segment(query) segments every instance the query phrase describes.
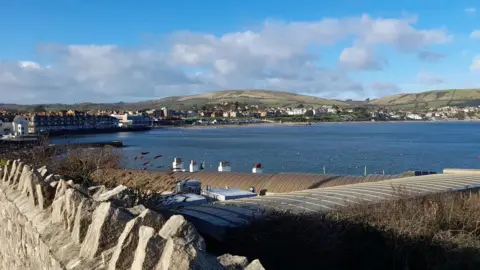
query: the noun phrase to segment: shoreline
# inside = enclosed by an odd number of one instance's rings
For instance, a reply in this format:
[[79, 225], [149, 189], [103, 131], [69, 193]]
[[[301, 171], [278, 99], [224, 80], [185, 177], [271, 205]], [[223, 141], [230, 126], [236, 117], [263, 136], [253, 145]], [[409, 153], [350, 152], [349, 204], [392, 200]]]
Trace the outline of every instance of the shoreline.
[[188, 125], [170, 126], [166, 126], [152, 127], [152, 129], [205, 129], [228, 128], [251, 127], [271, 127], [282, 126], [286, 127], [293, 126], [312, 126], [330, 124], [371, 124], [394, 123], [445, 123], [449, 122], [454, 123], [459, 123], [480, 122], [480, 118], [475, 120], [442, 120], [438, 121], [418, 120], [392, 121], [377, 121], [373, 122], [369, 121], [345, 121], [325, 122], [321, 122], [311, 123], [311, 125], [307, 125], [308, 122], [294, 122], [272, 123], [262, 123], [240, 124], [228, 124], [206, 125]]

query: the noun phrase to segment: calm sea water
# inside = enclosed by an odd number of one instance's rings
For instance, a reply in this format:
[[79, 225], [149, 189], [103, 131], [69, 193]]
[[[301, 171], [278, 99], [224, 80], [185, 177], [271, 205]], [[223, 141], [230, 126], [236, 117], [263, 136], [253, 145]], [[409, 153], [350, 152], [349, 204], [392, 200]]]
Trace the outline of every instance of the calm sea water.
[[139, 132], [95, 135], [54, 139], [52, 143], [83, 142], [121, 140], [127, 147], [123, 149], [126, 168], [141, 168], [146, 159], [134, 161], [133, 157], [140, 156], [140, 152], [150, 151], [148, 156], [163, 155], [149, 164], [148, 170], [166, 170], [171, 166], [173, 157], [183, 157], [186, 161], [192, 159], [199, 161], [205, 160], [207, 170], [216, 170], [219, 161], [227, 160], [232, 162], [232, 171], [250, 172], [254, 163], [261, 162], [265, 173], [290, 172], [323, 173], [324, 165], [327, 173], [361, 175], [367, 166], [367, 173], [377, 173], [396, 174], [411, 170], [430, 170], [439, 172], [444, 168], [450, 167], [461, 168], [480, 168], [480, 139], [478, 135], [480, 130], [480, 123], [449, 122], [451, 123], [383, 123], [361, 124], [325, 124], [310, 126], [273, 126], [197, 129], [168, 129]]

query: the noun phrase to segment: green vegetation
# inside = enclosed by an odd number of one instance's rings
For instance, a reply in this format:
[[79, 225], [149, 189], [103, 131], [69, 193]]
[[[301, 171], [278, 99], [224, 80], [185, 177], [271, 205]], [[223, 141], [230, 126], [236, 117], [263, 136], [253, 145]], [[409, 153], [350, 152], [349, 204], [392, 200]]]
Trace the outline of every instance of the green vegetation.
[[372, 105], [391, 106], [398, 108], [404, 107], [409, 108], [415, 107], [419, 108], [423, 108], [449, 106], [475, 106], [480, 105], [480, 89], [467, 89], [461, 90], [453, 89], [451, 90], [440, 90], [408, 94], [399, 94], [385, 97], [373, 100], [368, 103]]
[[479, 228], [480, 212], [480, 194], [452, 193], [414, 199], [403, 197], [399, 200], [373, 205], [363, 205], [325, 214], [318, 213], [301, 215], [279, 212], [268, 213], [266, 220], [254, 220], [251, 226], [230, 230], [228, 241], [209, 245], [213, 252], [219, 250], [252, 258], [259, 258], [266, 269], [480, 269], [480, 232]]

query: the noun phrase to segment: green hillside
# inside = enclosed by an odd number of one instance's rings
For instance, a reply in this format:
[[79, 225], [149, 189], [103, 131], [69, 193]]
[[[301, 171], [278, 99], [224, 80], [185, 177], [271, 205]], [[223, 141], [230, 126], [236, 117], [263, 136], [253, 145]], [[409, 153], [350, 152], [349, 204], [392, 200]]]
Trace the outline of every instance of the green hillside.
[[376, 99], [369, 102], [370, 105], [374, 105], [394, 107], [400, 107], [411, 108], [415, 107], [419, 108], [430, 107], [455, 106], [475, 106], [480, 105], [480, 89], [463, 89], [461, 90], [454, 89], [450, 90], [438, 90], [419, 93], [398, 94], [396, 95], [388, 96]]
[[[180, 109], [187, 109], [196, 106], [200, 107], [204, 105], [214, 105], [226, 102], [233, 102], [237, 101], [242, 104], [254, 105], [256, 104], [260, 105], [285, 107], [290, 106], [295, 107], [302, 103], [305, 106], [310, 106], [331, 105], [335, 104], [340, 105], [347, 105], [342, 101], [326, 99], [280, 91], [260, 90], [230, 90], [214, 92], [197, 95], [168, 97], [156, 100], [151, 100], [132, 103], [89, 103], [67, 104], [44, 104], [45, 110], [67, 110], [71, 109], [82, 110], [103, 109], [112, 110], [139, 110], [160, 108], [165, 106]], [[32, 111], [36, 105], [0, 104], [0, 108], [11, 109], [15, 109], [21, 111]]]
[[291, 106], [293, 107], [302, 104], [306, 106], [310, 106], [331, 105], [335, 104], [340, 105], [346, 105], [346, 103], [342, 101], [320, 98], [305, 95], [301, 95], [287, 92], [255, 89], [250, 90], [230, 90], [207, 93], [198, 95], [184, 96], [169, 97], [157, 100], [154, 100], [131, 104], [131, 105], [141, 107], [148, 107], [152, 108], [160, 106], [164, 106], [180, 108], [188, 108], [195, 105], [200, 106], [208, 104], [218, 104], [226, 102], [236, 102], [243, 103], [251, 105], [258, 104], [283, 107]]

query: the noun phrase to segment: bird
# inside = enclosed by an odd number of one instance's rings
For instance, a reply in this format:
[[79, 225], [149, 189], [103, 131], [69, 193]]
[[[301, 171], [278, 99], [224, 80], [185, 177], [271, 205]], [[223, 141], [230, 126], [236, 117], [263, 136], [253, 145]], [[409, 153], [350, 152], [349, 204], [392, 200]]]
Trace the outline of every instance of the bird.
[[158, 168], [163, 168], [163, 165], [159, 165], [159, 166], [156, 167]]
[[141, 152], [142, 155], [146, 155], [150, 153], [151, 152]]
[[134, 160], [137, 160], [138, 157], [136, 156], [135, 155]]
[[158, 155], [153, 158], [154, 159], [156, 159], [162, 157], [162, 155]]
[[143, 167], [144, 166], [150, 163], [148, 160], [147, 162], [143, 163]]

